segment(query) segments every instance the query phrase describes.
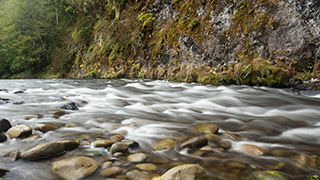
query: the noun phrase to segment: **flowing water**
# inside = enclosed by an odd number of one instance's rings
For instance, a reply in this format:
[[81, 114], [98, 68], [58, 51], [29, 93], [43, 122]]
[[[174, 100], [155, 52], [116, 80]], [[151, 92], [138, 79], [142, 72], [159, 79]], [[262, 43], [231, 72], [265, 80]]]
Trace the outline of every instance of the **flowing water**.
[[[44, 133], [37, 131], [32, 132], [42, 138], [26, 142], [19, 139], [12, 139], [0, 144], [0, 168], [10, 170], [3, 178], [12, 179], [58, 179], [51, 169], [51, 162], [55, 160], [78, 155], [91, 155], [102, 163], [110, 158], [109, 150], [102, 148], [95, 148], [90, 144], [84, 144], [63, 156], [43, 161], [30, 162], [22, 160], [12, 162], [5, 155], [14, 150], [26, 150], [41, 142], [48, 142], [65, 138], [74, 138], [83, 141], [91, 142], [98, 138], [105, 138], [117, 133], [123, 134], [126, 139], [134, 140], [140, 144], [139, 150], [148, 154], [149, 161], [157, 165], [159, 176], [174, 165], [190, 163], [194, 163], [204, 167], [210, 179], [240, 179], [257, 170], [276, 170], [288, 173], [295, 179], [305, 179], [309, 175], [319, 174], [320, 172], [314, 168], [299, 165], [295, 160], [295, 156], [301, 154], [320, 155], [320, 95], [308, 96], [298, 95], [289, 90], [260, 87], [234, 86], [218, 86], [146, 80], [126, 80], [0, 80], [0, 93], [0, 97], [10, 99], [8, 103], [0, 103], [0, 116], [7, 119], [13, 124], [26, 124], [32, 127], [37, 123], [42, 122], [58, 124], [62, 127], [57, 130]], [[179, 150], [179, 143], [185, 138], [199, 136], [193, 129], [194, 124], [215, 124], [220, 127], [218, 135], [222, 138], [221, 133], [226, 131], [241, 137], [241, 140], [230, 140], [232, 148], [222, 151], [215, 150], [209, 153], [196, 154], [194, 150]], [[242, 144], [252, 144], [263, 148], [269, 152], [266, 156], [257, 157], [241, 153], [238, 147]], [[57, 119], [52, 117], [52, 112], [59, 109], [59, 107], [74, 101], [80, 108], [76, 111], [68, 110], [68, 114]], [[157, 141], [168, 138], [176, 140], [176, 146], [171, 150], [154, 151], [152, 147]], [[103, 179], [96, 174], [86, 179]], [[281, 155], [275, 155], [275, 150], [286, 152]], [[123, 168], [131, 168], [128, 164], [124, 163]]]

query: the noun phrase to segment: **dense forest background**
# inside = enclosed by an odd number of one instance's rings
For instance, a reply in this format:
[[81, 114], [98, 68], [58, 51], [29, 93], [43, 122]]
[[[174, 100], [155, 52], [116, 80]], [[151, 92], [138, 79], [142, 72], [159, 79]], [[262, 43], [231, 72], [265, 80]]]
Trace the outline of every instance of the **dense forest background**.
[[319, 77], [319, 7], [316, 1], [308, 0], [281, 1], [267, 0], [254, 1], [250, 0], [229, 0], [225, 1], [211, 0], [149, 0], [145, 1], [135, 0], [27, 0], [0, 0], [0, 74], [2, 78], [148, 78], [190, 82], [199, 82], [207, 84], [237, 84], [283, 86], [289, 86], [294, 81], [304, 81]]

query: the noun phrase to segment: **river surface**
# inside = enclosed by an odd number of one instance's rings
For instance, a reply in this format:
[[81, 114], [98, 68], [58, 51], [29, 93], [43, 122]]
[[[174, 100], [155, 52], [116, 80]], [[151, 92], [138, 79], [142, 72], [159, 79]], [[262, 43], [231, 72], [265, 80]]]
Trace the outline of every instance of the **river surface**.
[[[198, 164], [206, 170], [209, 179], [240, 179], [257, 170], [275, 170], [287, 173], [294, 179], [305, 179], [309, 175], [320, 174], [319, 170], [309, 167], [302, 166], [296, 162], [294, 157], [299, 154], [320, 155], [320, 95], [308, 96], [295, 94], [290, 89], [276, 89], [261, 87], [235, 86], [218, 86], [147, 80], [60, 80], [0, 80], [0, 93], [0, 97], [10, 99], [8, 103], [0, 103], [0, 118], [7, 118], [12, 125], [21, 124], [26, 124], [32, 127], [38, 123], [49, 123], [61, 125], [60, 129], [44, 133], [37, 131], [32, 132], [42, 138], [25, 142], [20, 139], [10, 139], [0, 145], [0, 168], [10, 170], [3, 178], [10, 179], [57, 179], [56, 175], [51, 171], [51, 162], [56, 159], [85, 154], [93, 156], [102, 163], [110, 157], [108, 150], [101, 148], [94, 148], [91, 144], [85, 143], [75, 150], [63, 156], [44, 161], [29, 162], [21, 160], [13, 162], [5, 155], [14, 150], [25, 150], [41, 142], [48, 142], [65, 138], [73, 138], [90, 143], [96, 139], [118, 133], [124, 135], [125, 139], [134, 140], [140, 144], [139, 150], [148, 154], [151, 162], [159, 166], [158, 174], [160, 175], [174, 165], [191, 163]], [[177, 144], [173, 150], [154, 151], [152, 147], [159, 140], [170, 138], [178, 142], [185, 137], [200, 136], [192, 129], [195, 124], [217, 124], [220, 128], [218, 134], [222, 139], [221, 134], [226, 131], [237, 135], [242, 140], [229, 140], [233, 146], [229, 149], [198, 155], [191, 150], [180, 150]], [[242, 144], [252, 144], [263, 148], [269, 153], [261, 158], [241, 153], [238, 147]], [[80, 107], [78, 111], [66, 110], [70, 113], [57, 119], [52, 116], [52, 112], [72, 101]], [[95, 174], [86, 179], [104, 179]], [[275, 155], [274, 150], [283, 150], [283, 154]]]

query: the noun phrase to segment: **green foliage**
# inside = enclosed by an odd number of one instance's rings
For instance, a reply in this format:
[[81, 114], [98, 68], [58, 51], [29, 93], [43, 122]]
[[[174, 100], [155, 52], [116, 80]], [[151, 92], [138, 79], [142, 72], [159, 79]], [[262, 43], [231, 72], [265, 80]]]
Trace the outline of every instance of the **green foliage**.
[[155, 17], [150, 13], [143, 13], [145, 12], [141, 13], [138, 17], [138, 20], [142, 23], [142, 27], [144, 31], [146, 31], [151, 28], [152, 28], [153, 23], [155, 19]]

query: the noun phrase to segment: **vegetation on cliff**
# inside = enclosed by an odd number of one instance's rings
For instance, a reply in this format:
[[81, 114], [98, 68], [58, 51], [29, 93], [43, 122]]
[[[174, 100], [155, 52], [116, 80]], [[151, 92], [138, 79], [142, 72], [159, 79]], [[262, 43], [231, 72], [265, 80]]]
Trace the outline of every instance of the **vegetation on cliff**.
[[[134, 77], [143, 78], [164, 79], [176, 81], [197, 82], [208, 84], [238, 84], [280, 86], [288, 85], [294, 80], [307, 80], [313, 78], [319, 78], [319, 67], [318, 56], [319, 46], [316, 42], [316, 30], [312, 29], [307, 18], [302, 16], [284, 1], [261, 0], [257, 1], [247, 0], [229, 0], [225, 1], [213, 0], [168, 0], [164, 1], [152, 0], [143, 1], [137, 0], [109, 0], [105, 1], [91, 0], [57, 0], [53, 1], [43, 0], [32, 0], [19, 2], [15, 0], [0, 0], [0, 74], [4, 77], [34, 77], [107, 78], [130, 78]], [[298, 24], [300, 28], [292, 27], [294, 23]], [[304, 35], [294, 35], [300, 33]]]

